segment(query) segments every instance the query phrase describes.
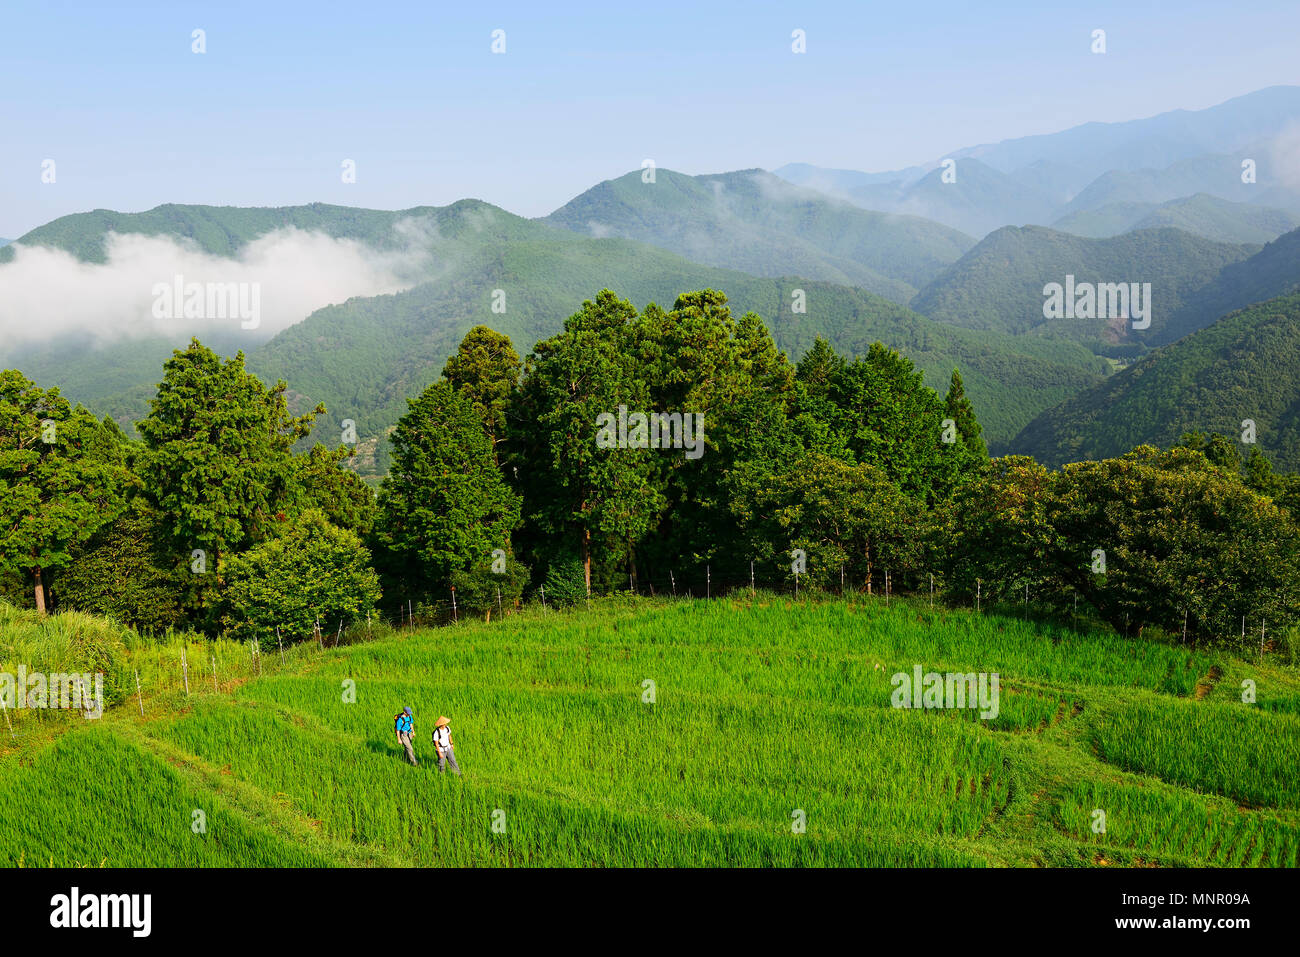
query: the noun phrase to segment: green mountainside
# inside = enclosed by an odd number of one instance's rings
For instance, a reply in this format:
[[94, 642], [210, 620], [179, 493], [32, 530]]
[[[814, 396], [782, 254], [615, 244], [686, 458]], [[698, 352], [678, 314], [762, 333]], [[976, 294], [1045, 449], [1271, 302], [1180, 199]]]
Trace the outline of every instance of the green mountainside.
[[[1079, 342], [1101, 355], [1127, 356], [1140, 354], [1149, 345], [1172, 340], [1196, 329], [1191, 314], [1178, 311], [1204, 286], [1216, 277], [1225, 266], [1245, 259], [1260, 249], [1256, 246], [1218, 243], [1172, 228], [1137, 231], [1106, 239], [1091, 239], [1037, 226], [1003, 228], [991, 234], [916, 296], [910, 307], [934, 319], [963, 327], [1019, 334], [1029, 333]], [[1131, 322], [1114, 319], [1049, 319], [1044, 317], [1044, 286], [1052, 282], [1064, 284], [1069, 274], [1079, 283], [1151, 283], [1152, 304], [1150, 329], [1134, 330]]]
[[659, 168], [652, 183], [645, 183], [639, 171], [594, 186], [545, 218], [547, 222], [588, 236], [628, 238], [667, 249], [693, 261], [768, 277], [795, 275], [862, 288], [902, 303], [974, 245], [974, 239], [951, 228], [913, 216], [871, 212], [790, 183], [759, 169], [693, 177]]
[[1226, 316], [1206, 328], [1159, 350], [1096, 386], [1035, 418], [1014, 440], [1013, 447], [1050, 465], [1119, 455], [1142, 443], [1169, 445], [1189, 431], [1218, 432], [1235, 439], [1241, 435], [1245, 419], [1254, 420], [1259, 445], [1276, 467], [1289, 472], [1300, 467], [1300, 294], [1261, 302]]

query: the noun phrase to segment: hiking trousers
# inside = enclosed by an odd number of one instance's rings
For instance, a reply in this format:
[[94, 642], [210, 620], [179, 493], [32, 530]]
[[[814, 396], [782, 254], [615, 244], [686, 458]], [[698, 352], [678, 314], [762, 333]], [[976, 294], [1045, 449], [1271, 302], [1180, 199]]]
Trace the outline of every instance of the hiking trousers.
[[442, 748], [439, 754], [439, 772], [445, 772], [446, 767], [449, 763], [456, 776], [462, 774], [454, 757], [454, 755], [452, 747]]
[[412, 736], [410, 732], [399, 732], [399, 738], [405, 750], [406, 756], [409, 761], [412, 765], [419, 765], [415, 755], [412, 744]]

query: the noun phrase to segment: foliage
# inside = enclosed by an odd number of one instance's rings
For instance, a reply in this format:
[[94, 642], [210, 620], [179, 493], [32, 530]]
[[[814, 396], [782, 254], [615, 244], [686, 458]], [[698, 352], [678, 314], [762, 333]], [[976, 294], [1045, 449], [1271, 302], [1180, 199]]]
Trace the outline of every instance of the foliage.
[[44, 572], [68, 565], [74, 547], [92, 535], [101, 524], [112, 519], [121, 508], [126, 470], [120, 430], [100, 423], [78, 405], [75, 409], [55, 389], [43, 390], [14, 370], [0, 371], [0, 571], [27, 573], [33, 585], [36, 608], [46, 610]]
[[509, 536], [519, 522], [520, 498], [508, 488], [493, 460], [490, 442], [477, 411], [466, 396], [445, 381], [439, 381], [409, 402], [409, 409], [393, 433], [394, 468], [381, 487], [373, 539], [377, 563], [388, 584], [386, 591], [396, 600], [445, 600], [452, 574], [489, 559], [494, 548], [509, 549]]
[[248, 551], [229, 556], [220, 570], [227, 583], [222, 622], [227, 635], [238, 640], [256, 640], [267, 649], [276, 647], [277, 636], [286, 643], [313, 639], [318, 620], [322, 631], [366, 619], [380, 598], [378, 579], [370, 567], [370, 555], [354, 533], [334, 526], [319, 511], [309, 511]]

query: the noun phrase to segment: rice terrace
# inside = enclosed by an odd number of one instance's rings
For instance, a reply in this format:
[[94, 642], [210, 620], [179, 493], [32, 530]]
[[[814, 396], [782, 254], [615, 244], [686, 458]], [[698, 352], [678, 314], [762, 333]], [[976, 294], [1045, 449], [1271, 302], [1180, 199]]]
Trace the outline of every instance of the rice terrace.
[[[943, 866], [1295, 867], [1300, 849], [1300, 798], [1293, 761], [1300, 750], [1300, 679], [1294, 669], [1003, 613], [931, 607], [925, 598], [794, 596], [761, 590], [707, 599], [606, 598], [566, 611], [533, 606], [502, 618], [403, 630], [367, 628], [255, 657], [246, 645], [142, 641], [118, 626], [73, 612], [39, 621], [29, 613], [5, 612], [6, 633], [73, 654], [92, 648], [117, 683], [104, 719], [10, 711], [0, 762], [0, 862], [7, 866]], [[999, 673], [1001, 706], [992, 721], [966, 710], [894, 707], [897, 673], [911, 674], [916, 661], [933, 671]], [[455, 713], [463, 778], [438, 776], [425, 731], [438, 711]], [[414, 704], [420, 765], [406, 765], [388, 729], [395, 700]], [[1245, 681], [1254, 682], [1259, 704], [1242, 704]]]
[[1300, 842], [1300, 3], [1257, 3], [1247, 17], [1207, 0], [1089, 0], [1089, 4], [597, 3], [524, 4], [100, 3], [15, 1], [0, 15], [0, 66], [40, 87], [3, 98], [0, 203], [0, 899], [18, 948], [54, 953], [145, 939], [243, 946], [282, 938], [303, 952], [424, 946], [681, 946], [768, 953], [784, 934], [875, 946], [1137, 938], [1261, 950], [1260, 933], [1293, 943]]

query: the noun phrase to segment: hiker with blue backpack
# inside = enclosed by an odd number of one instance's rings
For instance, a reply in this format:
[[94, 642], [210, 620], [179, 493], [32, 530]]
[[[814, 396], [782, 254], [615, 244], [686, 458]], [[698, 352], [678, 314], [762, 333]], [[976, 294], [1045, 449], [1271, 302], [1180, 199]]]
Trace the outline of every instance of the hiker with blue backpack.
[[411, 707], [407, 706], [398, 714], [394, 716], [395, 724], [395, 732], [400, 744], [404, 747], [406, 755], [412, 765], [418, 765], [412, 744], [414, 735], [413, 714]]

